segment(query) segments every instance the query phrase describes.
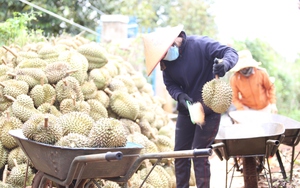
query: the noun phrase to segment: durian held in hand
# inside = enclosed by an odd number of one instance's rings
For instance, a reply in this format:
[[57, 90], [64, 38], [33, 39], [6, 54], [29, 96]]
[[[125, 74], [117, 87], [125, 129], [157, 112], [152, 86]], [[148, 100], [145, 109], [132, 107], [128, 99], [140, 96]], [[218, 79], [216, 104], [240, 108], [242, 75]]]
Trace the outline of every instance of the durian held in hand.
[[[202, 91], [202, 96], [204, 104], [210, 108], [215, 112], [221, 114], [227, 111], [232, 102], [232, 89], [229, 84], [224, 81], [220, 79], [218, 75], [216, 75], [216, 77], [212, 80], [208, 82], [203, 86]], [[216, 58], [213, 63], [222, 63], [222, 60], [220, 60]]]

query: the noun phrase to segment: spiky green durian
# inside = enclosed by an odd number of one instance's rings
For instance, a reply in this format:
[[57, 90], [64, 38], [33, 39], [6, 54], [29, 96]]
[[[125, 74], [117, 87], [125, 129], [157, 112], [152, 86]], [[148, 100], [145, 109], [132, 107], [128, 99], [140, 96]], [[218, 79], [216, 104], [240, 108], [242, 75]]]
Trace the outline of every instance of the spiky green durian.
[[67, 147], [74, 148], [79, 148], [90, 147], [89, 142], [89, 138], [86, 136], [81, 134], [75, 133], [69, 133], [58, 140], [55, 144], [57, 146]]
[[[7, 179], [7, 183], [11, 184], [12, 185], [16, 188], [20, 187], [24, 187], [24, 182], [26, 182], [26, 186], [27, 186], [31, 185], [33, 178], [34, 174], [31, 168], [26, 168], [28, 167], [26, 163], [21, 163], [23, 164], [18, 164], [12, 168], [10, 173]], [[24, 178], [27, 177], [27, 179]]]
[[77, 79], [71, 76], [69, 76], [61, 80], [57, 83], [55, 88], [56, 92], [56, 98], [58, 102], [61, 102], [62, 100], [74, 97], [75, 100], [78, 101], [82, 101], [84, 100], [84, 96], [81, 89], [79, 82]]
[[89, 71], [94, 69], [103, 67], [108, 61], [107, 57], [106, 56], [106, 51], [103, 47], [96, 43], [88, 43], [78, 47], [77, 50], [78, 52], [85, 56], [88, 61], [88, 69]]
[[133, 120], [135, 120], [136, 119], [139, 112], [139, 105], [137, 101], [133, 98], [133, 96], [127, 93], [125, 93], [121, 91], [115, 90], [117, 91], [112, 92], [107, 88], [106, 87], [105, 92], [109, 93], [110, 97], [110, 106], [113, 111], [121, 117], [127, 118]]
[[88, 114], [90, 113], [91, 109], [90, 104], [88, 102], [84, 101], [77, 101], [73, 98], [69, 98], [71, 99], [65, 99], [61, 101], [60, 106], [60, 110], [62, 114], [66, 114], [67, 113], [76, 111], [80, 112], [84, 112]]
[[42, 113], [34, 107], [34, 103], [31, 97], [27, 95], [23, 94], [22, 94], [18, 96], [17, 95], [16, 99], [10, 96], [4, 96], [6, 97], [13, 101], [12, 106], [11, 105], [12, 109], [13, 115], [20, 119], [23, 122], [27, 121], [32, 115]]
[[66, 135], [70, 133], [75, 133], [82, 134], [86, 136], [88, 135], [90, 131], [93, 126], [94, 122], [93, 118], [88, 115], [87, 113], [83, 112], [71, 112], [64, 114], [57, 119], [57, 124], [61, 126], [63, 129], [63, 135]]
[[83, 92], [84, 98], [85, 100], [94, 99], [96, 97], [98, 88], [97, 87], [93, 80], [88, 80], [90, 81], [84, 81], [84, 82], [81, 86], [82, 94]]
[[127, 137], [126, 132], [122, 124], [119, 120], [112, 118], [100, 118], [99, 120], [95, 122], [89, 134], [90, 141], [90, 145], [93, 147], [108, 147], [106, 148], [113, 147], [123, 147], [125, 146], [127, 141]]
[[214, 112], [219, 113], [223, 113], [227, 111], [229, 107], [232, 103], [232, 89], [229, 84], [224, 81], [220, 79], [213, 79], [205, 84], [203, 87], [202, 92], [202, 96], [204, 104], [211, 108]]
[[86, 57], [79, 53], [75, 50], [69, 50], [67, 51], [61, 52], [59, 55], [59, 61], [63, 61], [68, 63], [73, 70], [77, 70], [78, 71], [68, 74], [71, 76], [72, 76], [78, 80], [79, 84], [81, 84], [84, 82], [88, 69], [89, 64], [87, 59], [86, 58]]
[[40, 106], [41, 104], [46, 103], [51, 103], [53, 99], [56, 95], [56, 91], [54, 87], [52, 85], [48, 84], [44, 84], [42, 80], [41, 83], [42, 84], [35, 85], [31, 90], [29, 93], [29, 96], [33, 99], [34, 103], [34, 105], [36, 108]]
[[71, 65], [68, 63], [63, 61], [60, 61], [56, 62], [48, 64], [47, 65], [45, 68], [45, 73], [47, 77], [50, 84], [55, 84], [62, 79], [68, 76], [72, 73], [78, 71], [76, 70], [72, 70]]
[[27, 82], [19, 80], [11, 79], [9, 80], [7, 80], [0, 82], [0, 84], [2, 87], [2, 95], [7, 95], [11, 96], [15, 98], [19, 95], [23, 94], [27, 94], [29, 91], [29, 86]]
[[56, 123], [58, 117], [55, 116], [51, 114], [34, 114], [24, 123], [22, 127], [22, 131], [25, 137], [32, 140], [48, 144], [53, 144], [59, 140], [63, 135], [63, 129], [60, 125]]
[[2, 115], [0, 118], [0, 140], [5, 148], [10, 149], [12, 149], [18, 146], [15, 139], [10, 135], [9, 136], [9, 131], [12, 130], [17, 129], [21, 129], [23, 124], [20, 119], [16, 118], [17, 117], [12, 117], [8, 114], [6, 115]]
[[97, 69], [92, 69], [89, 74], [89, 80], [93, 80], [95, 84], [99, 90], [104, 89], [109, 83], [112, 78], [109, 73], [106, 69], [99, 68]]
[[95, 99], [91, 99], [87, 100], [88, 105], [89, 103], [90, 109], [89, 115], [96, 121], [101, 118], [106, 117], [106, 118], [108, 117], [108, 113], [107, 110], [103, 104], [99, 101]]

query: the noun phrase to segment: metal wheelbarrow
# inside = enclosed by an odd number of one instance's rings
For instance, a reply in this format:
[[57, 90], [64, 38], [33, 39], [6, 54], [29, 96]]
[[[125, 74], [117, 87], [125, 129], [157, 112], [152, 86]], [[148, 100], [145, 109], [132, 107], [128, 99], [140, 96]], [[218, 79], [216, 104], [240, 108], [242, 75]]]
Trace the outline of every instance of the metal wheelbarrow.
[[[262, 157], [268, 159], [269, 156], [273, 156], [277, 150], [283, 137], [284, 129], [283, 125], [278, 123], [272, 123], [250, 124], [245, 123], [237, 125], [235, 124], [223, 125], [219, 127], [219, 130], [214, 143], [211, 147], [222, 161], [224, 157], [226, 161], [226, 186], [227, 188], [228, 174], [228, 160], [231, 158], [243, 158], [243, 172], [245, 188], [253, 188], [257, 187], [258, 180], [257, 176], [256, 165], [255, 161], [257, 157]], [[230, 186], [234, 175], [234, 168], [233, 170]], [[269, 172], [270, 180], [272, 181], [271, 175]], [[267, 174], [265, 169], [265, 175]], [[268, 179], [269, 185], [270, 183]]]
[[[123, 187], [127, 187], [127, 182], [138, 169], [139, 167], [145, 159], [158, 159], [156, 163], [157, 164], [164, 158], [181, 158], [204, 157], [208, 157], [212, 155], [212, 149], [210, 148], [167, 152], [139, 154], [143, 147], [137, 144], [128, 142], [125, 147], [109, 148], [76, 148], [60, 147], [42, 143], [27, 139], [23, 134], [21, 129], [9, 131], [9, 134], [13, 137], [35, 167], [39, 171], [40, 180], [33, 185], [32, 188], [44, 188], [49, 181], [55, 182], [58, 188], [86, 188], [90, 186], [94, 179], [104, 179], [117, 182], [123, 185]], [[75, 179], [76, 185], [72, 184]]]
[[[295, 161], [297, 157], [295, 159], [295, 146], [299, 145], [300, 137], [300, 122], [285, 116], [277, 114], [273, 114], [264, 112], [256, 111], [232, 111], [228, 113], [230, 114], [229, 115], [232, 120], [237, 123], [254, 123], [259, 122], [257, 123], [268, 122], [276, 122], [280, 123], [284, 125], [285, 130], [284, 134], [285, 136], [281, 144], [283, 144], [292, 147], [292, 152], [290, 166], [290, 181], [292, 181], [293, 175], [293, 171], [294, 161]], [[277, 151], [276, 154], [283, 177], [285, 179], [287, 178], [284, 166], [283, 166], [281, 158], [279, 151]], [[298, 154], [299, 155], [300, 151]]]

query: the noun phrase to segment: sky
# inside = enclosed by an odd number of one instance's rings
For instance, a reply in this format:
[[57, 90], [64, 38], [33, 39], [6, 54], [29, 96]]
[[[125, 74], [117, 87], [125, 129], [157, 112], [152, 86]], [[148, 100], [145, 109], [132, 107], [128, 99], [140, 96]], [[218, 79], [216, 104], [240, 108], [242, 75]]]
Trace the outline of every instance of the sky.
[[248, 38], [250, 39], [255, 38], [260, 38], [269, 43], [280, 53], [289, 60], [293, 60], [297, 57], [297, 53], [300, 53], [300, 10], [298, 7], [299, 0], [215, 0], [215, 4], [213, 7], [214, 14], [217, 16], [215, 20], [219, 30], [220, 34], [219, 36], [221, 41], [228, 44], [233, 39], [242, 40]]

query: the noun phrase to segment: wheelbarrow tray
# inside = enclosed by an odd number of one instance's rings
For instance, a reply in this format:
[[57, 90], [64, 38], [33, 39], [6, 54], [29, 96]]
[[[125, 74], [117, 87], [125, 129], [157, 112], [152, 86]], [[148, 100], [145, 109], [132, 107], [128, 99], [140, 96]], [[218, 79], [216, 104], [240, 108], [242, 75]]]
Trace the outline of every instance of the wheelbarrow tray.
[[[237, 157], [261, 156], [265, 155], [267, 150], [272, 150], [274, 147], [266, 148], [272, 145], [267, 144], [268, 141], [278, 141], [281, 137], [284, 132], [284, 128], [282, 124], [276, 123], [268, 123], [254, 124], [244, 123], [236, 125], [238, 124], [223, 125], [219, 127], [219, 130], [215, 139], [215, 143], [222, 143], [222, 147], [219, 150], [222, 156], [227, 160], [231, 157]], [[274, 146], [276, 145], [274, 142]]]
[[290, 146], [297, 146], [300, 140], [300, 122], [285, 116], [277, 114], [273, 114], [264, 112], [256, 111], [250, 111], [246, 110], [248, 111], [233, 111], [229, 112], [229, 115], [235, 122], [240, 123], [253, 123], [276, 122], [284, 125], [285, 131], [284, 133], [285, 137], [281, 144], [287, 145]]
[[[86, 179], [100, 177], [117, 177], [124, 176], [128, 170], [138, 157], [138, 155], [143, 148], [143, 147], [137, 144], [130, 142], [129, 141], [125, 147], [107, 148], [75, 148], [61, 147], [42, 143], [34, 141], [29, 139], [24, 136], [21, 129], [9, 131], [9, 134], [13, 137], [24, 152], [30, 160], [36, 169], [52, 176], [56, 178], [64, 181], [67, 177], [70, 166], [74, 158], [78, 156], [84, 155], [97, 154], [111, 152], [115, 152], [120, 151], [125, 155], [130, 156], [117, 161], [101, 162], [97, 162], [87, 163], [82, 174], [82, 179]], [[78, 172], [75, 175], [77, 178]]]

